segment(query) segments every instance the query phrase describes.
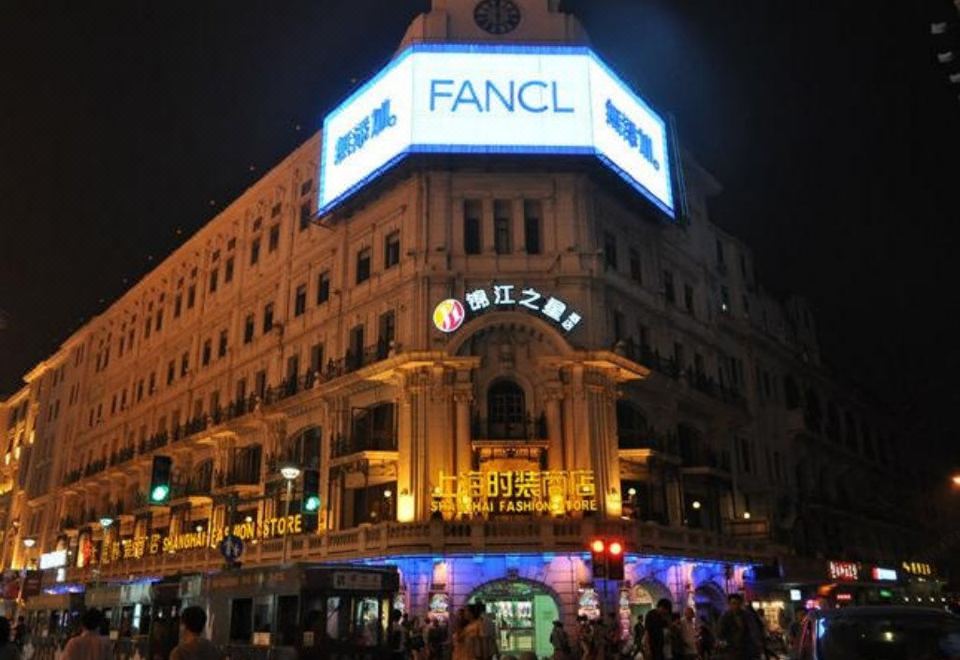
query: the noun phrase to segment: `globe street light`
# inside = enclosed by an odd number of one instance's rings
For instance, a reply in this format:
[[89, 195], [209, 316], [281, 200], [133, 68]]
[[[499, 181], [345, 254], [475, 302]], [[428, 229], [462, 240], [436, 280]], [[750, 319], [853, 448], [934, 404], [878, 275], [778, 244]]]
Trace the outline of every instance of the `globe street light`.
[[114, 521], [111, 517], [105, 516], [99, 519], [100, 524], [105, 530], [109, 528], [113, 523]]
[[36, 539], [31, 537], [27, 537], [23, 539], [23, 541], [24, 546], [28, 549], [33, 548], [36, 544]]
[[954, 486], [960, 487], [960, 473], [958, 473], [952, 476], [952, 482]]
[[[292, 500], [292, 495], [293, 481], [299, 477], [301, 473], [300, 467], [293, 463], [288, 462], [281, 465], [280, 470], [281, 475], [287, 482], [287, 516], [291, 516]], [[282, 563], [285, 564], [287, 559], [287, 552], [289, 531], [284, 536], [283, 544]]]

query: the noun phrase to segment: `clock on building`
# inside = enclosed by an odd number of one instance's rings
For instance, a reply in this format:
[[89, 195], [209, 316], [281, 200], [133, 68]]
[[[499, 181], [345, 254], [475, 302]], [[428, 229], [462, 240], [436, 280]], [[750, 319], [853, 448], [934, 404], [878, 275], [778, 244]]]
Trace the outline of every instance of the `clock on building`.
[[508, 33], [516, 29], [521, 20], [521, 12], [517, 5], [511, 0], [483, 0], [477, 4], [474, 13], [474, 18], [477, 25], [489, 33], [498, 35]]

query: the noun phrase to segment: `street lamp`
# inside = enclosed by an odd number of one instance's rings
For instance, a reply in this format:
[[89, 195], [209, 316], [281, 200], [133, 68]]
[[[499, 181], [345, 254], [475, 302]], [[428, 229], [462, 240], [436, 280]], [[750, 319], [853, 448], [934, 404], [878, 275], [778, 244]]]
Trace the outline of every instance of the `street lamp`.
[[99, 518], [99, 521], [104, 530], [108, 529], [112, 525], [114, 521], [111, 517], [107, 516]]
[[[293, 481], [297, 479], [301, 473], [300, 467], [295, 464], [287, 462], [280, 467], [280, 472], [282, 476], [287, 482], [287, 516], [291, 516]], [[282, 563], [285, 564], [287, 560], [288, 546], [288, 541], [289, 533], [284, 536], [282, 559]]]
[[36, 544], [36, 539], [31, 537], [27, 537], [23, 539], [23, 543], [26, 548], [29, 549], [33, 548]]
[[952, 476], [952, 482], [954, 486], [959, 487], [960, 487], [960, 473], [958, 473]]

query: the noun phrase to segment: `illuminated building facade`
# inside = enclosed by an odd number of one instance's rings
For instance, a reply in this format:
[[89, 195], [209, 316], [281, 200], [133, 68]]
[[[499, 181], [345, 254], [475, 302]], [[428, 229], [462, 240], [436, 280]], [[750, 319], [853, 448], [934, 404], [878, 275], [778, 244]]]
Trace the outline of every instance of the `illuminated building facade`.
[[[591, 578], [586, 542], [595, 536], [625, 539], [628, 555], [622, 605], [636, 615], [662, 595], [718, 610], [725, 590], [743, 588], [745, 568], [793, 551], [830, 552], [840, 524], [847, 550], [877, 560], [902, 556], [910, 528], [899, 515], [868, 517], [833, 491], [894, 480], [895, 446], [883, 425], [865, 425], [863, 408], [838, 408], [839, 387], [821, 371], [810, 313], [798, 300], [781, 306], [758, 287], [750, 250], [709, 222], [705, 205], [720, 186], [687, 156], [682, 161], [689, 211], [663, 205], [608, 171], [621, 162], [597, 149], [605, 166], [549, 157], [446, 160], [413, 159], [369, 179], [315, 223], [323, 147], [319, 133], [291, 154], [26, 377], [27, 389], [3, 404], [19, 476], [5, 467], [5, 568], [33, 567], [45, 560], [67, 585], [216, 570], [224, 563], [216, 548], [228, 525], [246, 542], [243, 563], [382, 560], [402, 567], [406, 607], [419, 614], [445, 611], [475, 597], [500, 604], [517, 637], [539, 649], [553, 619], [592, 611], [604, 594]], [[487, 16], [475, 2], [434, 1], [434, 10], [413, 22], [403, 45], [476, 42], [586, 45], [578, 22], [546, 0], [516, 0], [520, 23], [504, 33], [513, 12]], [[289, 492], [278, 468], [285, 461], [319, 469], [323, 500], [316, 532], [304, 532], [298, 484]], [[146, 505], [151, 459], [157, 454], [174, 458], [173, 494], [168, 507]], [[390, 107], [379, 104], [381, 129], [389, 132]], [[226, 498], [232, 493], [241, 499], [231, 521]], [[346, 147], [331, 158], [351, 157]]]

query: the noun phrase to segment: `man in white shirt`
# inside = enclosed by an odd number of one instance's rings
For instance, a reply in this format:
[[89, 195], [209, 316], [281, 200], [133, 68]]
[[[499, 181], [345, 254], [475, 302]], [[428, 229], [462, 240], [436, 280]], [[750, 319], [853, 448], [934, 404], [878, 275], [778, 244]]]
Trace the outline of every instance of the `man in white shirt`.
[[683, 616], [680, 621], [680, 637], [682, 645], [679, 651], [678, 657], [688, 660], [696, 660], [698, 656], [699, 623], [696, 617], [696, 613], [692, 607], [686, 607]]

